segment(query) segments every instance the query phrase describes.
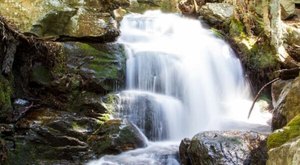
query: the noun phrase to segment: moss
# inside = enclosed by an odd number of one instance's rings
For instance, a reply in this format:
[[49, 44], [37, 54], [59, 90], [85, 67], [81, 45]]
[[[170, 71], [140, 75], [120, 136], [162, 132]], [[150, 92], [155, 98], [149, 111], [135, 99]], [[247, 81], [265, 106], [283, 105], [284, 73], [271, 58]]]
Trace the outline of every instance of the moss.
[[209, 29], [212, 31], [215, 36], [221, 39], [224, 39], [225, 37], [222, 31], [219, 30], [214, 28]]
[[3, 77], [0, 74], [0, 119], [6, 118], [9, 114], [9, 112], [12, 108], [11, 101], [11, 97], [13, 93], [12, 87], [11, 86], [8, 80], [7, 80]]
[[99, 119], [98, 122], [100, 125], [104, 124], [106, 122], [111, 119], [111, 114], [107, 113], [103, 114], [101, 114], [101, 116], [97, 119]]
[[295, 138], [299, 136], [300, 136], [300, 115], [297, 116], [287, 124], [287, 126], [282, 129], [277, 131], [273, 133], [268, 137], [267, 144], [268, 149], [270, 149], [278, 147], [282, 145], [290, 140]]
[[230, 36], [237, 37], [245, 37], [246, 35], [244, 30], [245, 28], [242, 22], [234, 18], [232, 18], [230, 23], [230, 27], [229, 32]]
[[[248, 35], [245, 31], [245, 27], [243, 23], [240, 21], [232, 17], [229, 31], [230, 39], [231, 37], [238, 48], [238, 50], [241, 52], [240, 57], [242, 61], [246, 66], [248, 68], [253, 72], [259, 72], [256, 74], [262, 76], [266, 77], [265, 73], [260, 73], [265, 69], [269, 70], [271, 68], [277, 69], [279, 67], [279, 63], [276, 54], [276, 49], [272, 46], [271, 46], [269, 38], [265, 35], [259, 36], [252, 35]], [[263, 30], [258, 28], [256, 33], [262, 32], [261, 31]], [[270, 74], [266, 76], [271, 78], [272, 78], [272, 74]], [[259, 21], [258, 24], [260, 24]]]

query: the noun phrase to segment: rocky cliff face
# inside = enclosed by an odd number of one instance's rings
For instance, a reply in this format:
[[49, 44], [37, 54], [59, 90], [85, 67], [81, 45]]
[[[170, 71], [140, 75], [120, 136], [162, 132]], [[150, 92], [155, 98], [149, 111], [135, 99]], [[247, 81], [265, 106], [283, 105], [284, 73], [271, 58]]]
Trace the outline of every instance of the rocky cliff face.
[[[37, 0], [32, 2], [22, 1], [13, 1], [1, 2], [1, 15], [6, 16], [0, 18], [0, 66], [1, 70], [0, 79], [0, 133], [1, 143], [0, 158], [1, 164], [68, 164], [81, 163], [96, 156], [109, 152], [115, 154], [126, 150], [144, 146], [143, 139], [129, 122], [109, 122], [110, 111], [102, 104], [101, 97], [110, 92], [123, 88], [125, 76], [125, 57], [123, 45], [107, 43], [116, 40], [119, 34], [117, 23], [111, 14], [114, 9], [129, 6], [129, 1], [109, 1], [105, 2], [95, 1], [47, 1]], [[115, 136], [127, 136], [127, 142], [122, 138], [117, 140], [121, 147], [119, 150], [109, 150], [115, 144], [107, 132], [97, 133], [103, 129], [113, 129], [109, 133]], [[107, 142], [94, 140], [105, 137]], [[118, 130], [121, 126], [125, 129]], [[134, 137], [137, 139], [130, 142]]]

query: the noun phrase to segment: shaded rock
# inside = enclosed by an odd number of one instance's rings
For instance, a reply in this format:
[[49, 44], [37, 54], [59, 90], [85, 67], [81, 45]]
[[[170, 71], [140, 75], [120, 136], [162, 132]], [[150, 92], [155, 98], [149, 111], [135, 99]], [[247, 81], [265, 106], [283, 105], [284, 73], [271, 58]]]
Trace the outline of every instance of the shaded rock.
[[224, 131], [226, 132], [214, 131], [216, 132], [205, 132], [197, 134], [193, 137], [189, 146], [186, 151], [182, 151], [187, 153], [192, 165], [224, 164], [265, 164], [267, 159], [267, 153], [265, 140], [267, 136], [253, 132]]
[[84, 115], [84, 116], [96, 118], [100, 117], [102, 114], [110, 112], [108, 110], [103, 104], [99, 95], [96, 94], [91, 92], [82, 91], [80, 92], [73, 92], [73, 94], [69, 99], [70, 103], [69, 101], [68, 107], [69, 111]]
[[11, 87], [10, 82], [6, 79], [0, 74], [0, 120], [3, 121], [7, 121], [9, 117], [10, 118], [12, 114], [12, 110], [11, 97], [13, 93], [13, 91]]
[[88, 142], [92, 148], [96, 153], [99, 156], [105, 154], [118, 154], [125, 151], [135, 149], [141, 147], [145, 147], [146, 145], [144, 136], [140, 133], [140, 132], [134, 125], [127, 121], [123, 121], [115, 119], [116, 120], [110, 120], [104, 123], [94, 134], [89, 137]]
[[186, 138], [182, 140], [179, 147], [179, 155], [181, 164], [186, 165], [191, 165], [191, 161], [187, 152], [188, 150], [189, 145], [190, 147], [191, 141], [191, 140], [187, 138]]
[[31, 81], [37, 83], [37, 84], [46, 86], [50, 84], [52, 77], [50, 73], [49, 69], [48, 69], [44, 66], [41, 64], [36, 63], [33, 67], [32, 70]]
[[276, 85], [282, 82], [275, 83], [275, 85], [273, 85], [274, 97], [275, 103], [274, 107], [272, 123], [272, 127], [273, 129], [277, 129], [281, 128], [287, 123], [293, 119], [296, 115], [300, 113], [300, 106], [299, 102], [300, 98], [300, 77], [297, 77], [297, 78], [291, 81], [287, 81], [287, 82], [282, 89], [279, 96], [277, 96], [279, 92], [276, 92], [277, 88], [276, 86], [279, 86], [279, 90], [281, 85]]
[[58, 111], [51, 109], [40, 109], [32, 110], [23, 118], [16, 123], [15, 147], [10, 149], [7, 164], [19, 164], [23, 161], [28, 164], [35, 164], [33, 163], [41, 164], [41, 162], [46, 162], [46, 164], [52, 164], [50, 162], [59, 160], [69, 162], [66, 164], [78, 163], [93, 157], [94, 153], [87, 143], [88, 136], [90, 136], [95, 130], [99, 128], [100, 123], [99, 120], [79, 115], [69, 112]]
[[268, 153], [269, 159], [268, 157], [267, 165], [296, 165], [300, 164], [300, 149], [299, 151], [300, 145], [300, 137], [298, 137], [282, 145], [281, 146], [270, 150]]
[[83, 88], [89, 91], [94, 92], [106, 93], [122, 88], [124, 84], [125, 80], [125, 67], [126, 59], [123, 46], [118, 44], [96, 44], [74, 43], [64, 43], [64, 53], [67, 57], [67, 66], [71, 71], [79, 73], [83, 78]]
[[230, 22], [230, 20], [233, 15], [234, 10], [234, 6], [226, 3], [207, 3], [199, 9], [199, 15], [203, 17], [203, 19], [207, 21], [211, 24], [221, 24], [226, 22]]

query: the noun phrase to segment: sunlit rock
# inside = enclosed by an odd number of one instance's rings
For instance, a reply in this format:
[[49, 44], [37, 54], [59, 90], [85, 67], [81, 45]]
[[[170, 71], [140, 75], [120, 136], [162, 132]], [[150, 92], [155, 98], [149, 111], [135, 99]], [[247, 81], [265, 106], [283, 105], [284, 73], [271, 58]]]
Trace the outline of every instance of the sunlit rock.
[[275, 93], [279, 93], [277, 88], [275, 87], [281, 82], [273, 84], [273, 95], [274, 95], [273, 99], [276, 100], [275, 109], [273, 113], [272, 126], [273, 129], [276, 129], [281, 128], [294, 118], [298, 113], [299, 115], [300, 105], [300, 101], [299, 103], [300, 97], [300, 77], [298, 77], [290, 83], [287, 83], [283, 88], [279, 96]]
[[270, 150], [268, 153], [269, 159], [268, 157], [267, 165], [284, 165], [282, 164], [291, 165], [299, 165], [300, 163], [300, 137], [298, 137], [286, 143], [281, 146]]
[[203, 17], [204, 20], [206, 20], [212, 24], [221, 24], [225, 22], [229, 22], [231, 18], [233, 15], [234, 10], [234, 6], [230, 4], [224, 3], [207, 3], [199, 9], [199, 15]]
[[[200, 133], [194, 136], [191, 141], [188, 147], [181, 152], [186, 152], [188, 156], [188, 159], [185, 159], [186, 165], [192, 164], [195, 165], [221, 164], [256, 164], [261, 165], [265, 164], [267, 158], [266, 141], [266, 136], [258, 133], [252, 132], [226, 131], [222, 132], [215, 131], [206, 132]], [[180, 153], [180, 155], [185, 155], [184, 153]], [[181, 146], [184, 144], [182, 141]]]

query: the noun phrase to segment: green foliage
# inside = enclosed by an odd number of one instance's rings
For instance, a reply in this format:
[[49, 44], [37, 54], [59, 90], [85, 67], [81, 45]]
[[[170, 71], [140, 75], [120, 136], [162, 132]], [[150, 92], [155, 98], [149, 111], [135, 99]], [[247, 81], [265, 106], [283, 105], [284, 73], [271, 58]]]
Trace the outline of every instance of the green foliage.
[[268, 137], [267, 144], [268, 149], [270, 149], [278, 147], [282, 145], [290, 140], [295, 138], [299, 136], [300, 136], [300, 115], [297, 116], [287, 124], [287, 126], [282, 129], [279, 130], [273, 133]]

